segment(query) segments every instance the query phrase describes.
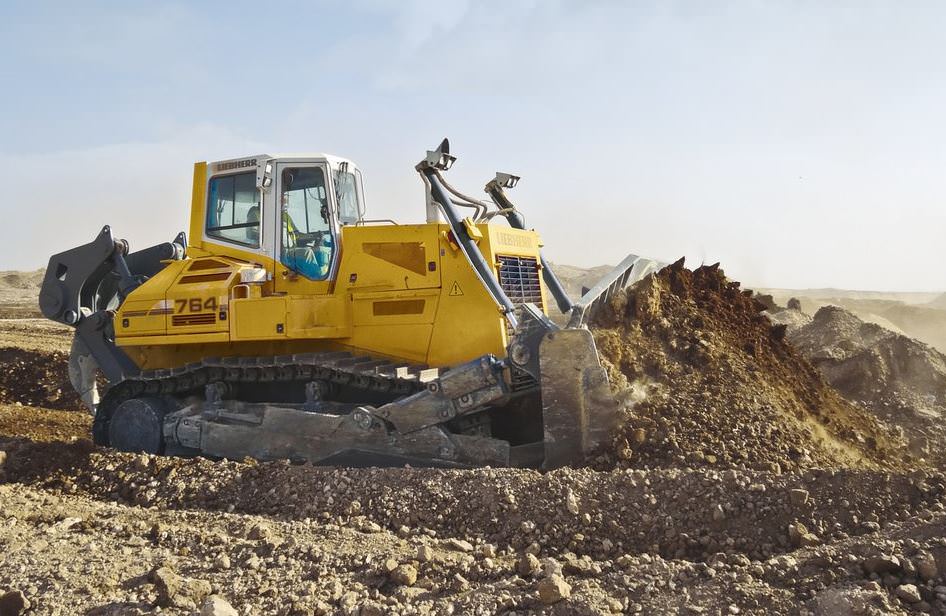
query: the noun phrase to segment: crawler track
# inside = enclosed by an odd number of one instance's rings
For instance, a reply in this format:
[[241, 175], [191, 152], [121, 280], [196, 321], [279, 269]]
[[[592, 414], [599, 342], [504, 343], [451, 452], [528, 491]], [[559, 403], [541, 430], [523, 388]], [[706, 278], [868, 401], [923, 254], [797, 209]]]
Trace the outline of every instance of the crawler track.
[[97, 444], [108, 445], [108, 425], [114, 411], [124, 401], [141, 396], [171, 396], [180, 399], [192, 396], [203, 396], [207, 384], [222, 383], [241, 398], [253, 401], [304, 403], [306, 385], [314, 381], [329, 384], [337, 400], [375, 404], [389, 402], [424, 389], [426, 383], [439, 377], [447, 369], [433, 369], [418, 365], [407, 365], [339, 351], [288, 355], [211, 358], [176, 368], [146, 371], [111, 387], [104, 396], [93, 424], [93, 437]]

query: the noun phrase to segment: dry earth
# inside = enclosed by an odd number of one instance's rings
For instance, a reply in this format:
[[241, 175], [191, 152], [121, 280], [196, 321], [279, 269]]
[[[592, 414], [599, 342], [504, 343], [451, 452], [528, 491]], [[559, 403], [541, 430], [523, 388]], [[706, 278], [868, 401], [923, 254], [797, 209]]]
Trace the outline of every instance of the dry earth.
[[617, 300], [596, 329], [601, 351], [630, 408], [613, 442], [585, 467], [545, 473], [527, 470], [339, 469], [299, 465], [148, 457], [97, 449], [87, 439], [90, 422], [62, 382], [69, 332], [28, 322], [0, 322], [0, 389], [0, 593], [0, 614], [198, 614], [367, 614], [620, 613], [661, 614], [946, 614], [946, 475], [913, 457], [884, 419], [845, 401], [760, 313], [761, 307], [712, 267], [691, 272], [678, 265]]
[[946, 356], [930, 346], [874, 323], [866, 322], [841, 307], [827, 306], [819, 309], [813, 318], [797, 310], [782, 310], [769, 316], [776, 322], [787, 324], [789, 340], [824, 374], [831, 384], [848, 399], [869, 410], [899, 430], [909, 442], [912, 451], [918, 456], [935, 459], [937, 464], [942, 465], [946, 454]]

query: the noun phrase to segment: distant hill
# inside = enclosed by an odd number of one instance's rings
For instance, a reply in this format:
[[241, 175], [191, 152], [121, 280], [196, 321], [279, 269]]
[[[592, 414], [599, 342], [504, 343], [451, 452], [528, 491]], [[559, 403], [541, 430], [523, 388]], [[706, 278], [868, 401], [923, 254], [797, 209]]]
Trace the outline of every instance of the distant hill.
[[45, 267], [37, 270], [29, 272], [13, 271], [0, 271], [0, 289], [37, 290], [40, 288], [45, 272]]

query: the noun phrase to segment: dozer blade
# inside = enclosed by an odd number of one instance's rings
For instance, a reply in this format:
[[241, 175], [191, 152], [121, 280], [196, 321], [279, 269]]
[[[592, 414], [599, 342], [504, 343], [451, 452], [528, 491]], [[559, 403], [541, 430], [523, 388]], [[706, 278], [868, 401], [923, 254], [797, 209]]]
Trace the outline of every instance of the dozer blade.
[[605, 369], [601, 366], [591, 331], [582, 328], [553, 331], [546, 334], [539, 349], [545, 449], [544, 469], [551, 469], [579, 462], [607, 438], [617, 418], [618, 405], [610, 389]]
[[572, 307], [567, 328], [577, 328], [586, 325], [593, 317], [597, 310], [607, 302], [613, 295], [659, 269], [664, 265], [653, 260], [630, 254], [596, 283], [594, 287], [584, 291], [582, 296]]

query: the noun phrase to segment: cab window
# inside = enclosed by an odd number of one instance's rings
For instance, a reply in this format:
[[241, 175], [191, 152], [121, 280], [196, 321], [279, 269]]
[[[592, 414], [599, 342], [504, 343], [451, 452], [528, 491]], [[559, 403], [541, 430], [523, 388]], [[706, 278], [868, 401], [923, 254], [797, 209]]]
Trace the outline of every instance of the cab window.
[[206, 232], [208, 236], [252, 247], [259, 247], [260, 209], [255, 172], [213, 177], [209, 184]]
[[340, 224], [354, 224], [359, 220], [361, 213], [358, 186], [356, 182], [356, 177], [353, 173], [346, 171], [339, 170], [335, 172], [335, 190], [338, 202], [338, 216]]
[[320, 166], [283, 169], [281, 180], [282, 227], [280, 261], [294, 271], [312, 280], [325, 280], [329, 275], [334, 254], [334, 241], [324, 173]]

